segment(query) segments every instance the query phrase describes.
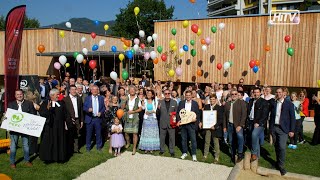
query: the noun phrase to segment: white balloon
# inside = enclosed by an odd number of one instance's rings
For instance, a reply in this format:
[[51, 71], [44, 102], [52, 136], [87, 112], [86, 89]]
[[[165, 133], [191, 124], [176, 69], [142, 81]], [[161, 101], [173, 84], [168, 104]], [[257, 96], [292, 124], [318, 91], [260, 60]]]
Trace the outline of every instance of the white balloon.
[[99, 44], [100, 47], [105, 45], [106, 43], [106, 41], [105, 40], [101, 40], [100, 39]]
[[143, 38], [145, 36], [145, 32], [142, 30], [139, 31], [139, 36]]
[[225, 28], [225, 23], [219, 23], [219, 29], [221, 30]]
[[157, 57], [157, 53], [155, 51], [151, 51], [150, 54], [151, 59], [153, 60]]
[[70, 22], [66, 22], [66, 24], [65, 24], [67, 28], [71, 28], [71, 23]]
[[152, 40], [152, 37], [150, 36], [149, 37], [148, 35], [147, 40], [149, 44]]
[[84, 38], [83, 36], [81, 39], [81, 42], [85, 42], [86, 40], [85, 36]]
[[88, 53], [88, 49], [87, 48], [83, 48], [82, 51], [84, 55], [87, 55]]
[[65, 64], [67, 61], [67, 60], [66, 56], [62, 55], [59, 57], [59, 60], [60, 64], [65, 65]]
[[110, 74], [110, 77], [114, 80], [116, 81], [117, 79], [117, 73], [114, 71], [113, 70]]
[[184, 53], [184, 52], [183, 48], [180, 48], [179, 51], [180, 54]]
[[133, 48], [136, 52], [139, 48], [139, 47], [136, 43], [133, 47]]
[[224, 70], [226, 70], [230, 68], [230, 62], [225, 62], [223, 66], [224, 68]]
[[78, 54], [76, 58], [76, 59], [78, 63], [82, 63], [84, 59], [84, 56], [82, 54]]
[[268, 25], [269, 27], [273, 26], [274, 22], [271, 20], [268, 21]]
[[203, 45], [202, 48], [203, 51], [206, 51], [207, 50], [207, 46], [205, 45]]
[[158, 38], [158, 35], [157, 34], [153, 34], [152, 37], [154, 41]]

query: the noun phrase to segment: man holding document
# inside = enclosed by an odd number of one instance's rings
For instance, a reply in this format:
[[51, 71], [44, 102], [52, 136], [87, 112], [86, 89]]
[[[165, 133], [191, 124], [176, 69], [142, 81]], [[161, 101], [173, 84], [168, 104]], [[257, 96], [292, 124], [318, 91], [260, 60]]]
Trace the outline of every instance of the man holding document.
[[[20, 135], [22, 139], [22, 143], [24, 154], [24, 159], [26, 163], [26, 166], [31, 167], [32, 163], [30, 162], [29, 151], [29, 135], [24, 134], [12, 131], [10, 131], [10, 137], [11, 141], [10, 150], [10, 167], [13, 169], [17, 168], [16, 167], [15, 163], [16, 151], [18, 144], [19, 137]], [[11, 102], [8, 104], [8, 108], [16, 110], [20, 112], [30, 113], [31, 114], [36, 114], [36, 110], [35, 110], [32, 102], [24, 99], [24, 95], [22, 90], [19, 89], [15, 91], [15, 96], [16, 100]]]
[[203, 115], [203, 119], [202, 123], [198, 124], [206, 131], [205, 139], [204, 154], [203, 158], [206, 159], [208, 155], [210, 146], [211, 138], [213, 138], [214, 142], [214, 150], [215, 154], [214, 155], [215, 157], [214, 162], [215, 164], [219, 162], [220, 147], [219, 144], [219, 138], [223, 136], [222, 125], [223, 127], [223, 108], [217, 104], [219, 102], [215, 93], [214, 93], [209, 96], [210, 100], [210, 104], [206, 104], [204, 107]]

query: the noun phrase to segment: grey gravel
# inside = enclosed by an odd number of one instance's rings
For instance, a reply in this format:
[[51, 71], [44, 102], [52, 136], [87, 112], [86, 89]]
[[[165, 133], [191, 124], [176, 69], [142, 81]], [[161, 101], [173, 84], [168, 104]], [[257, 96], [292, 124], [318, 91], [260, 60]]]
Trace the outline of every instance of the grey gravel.
[[190, 160], [183, 160], [176, 158], [165, 157], [141, 154], [137, 153], [133, 157], [130, 152], [124, 152], [122, 155], [111, 159], [85, 172], [78, 177], [77, 180], [96, 180], [115, 179], [119, 180], [124, 179], [133, 179], [137, 180], [148, 179], [156, 180], [169, 179], [173, 179], [196, 180], [194, 179], [209, 180], [218, 179], [220, 180], [227, 179], [232, 169], [231, 167], [227, 167], [222, 165], [211, 164], [198, 162], [194, 162]]

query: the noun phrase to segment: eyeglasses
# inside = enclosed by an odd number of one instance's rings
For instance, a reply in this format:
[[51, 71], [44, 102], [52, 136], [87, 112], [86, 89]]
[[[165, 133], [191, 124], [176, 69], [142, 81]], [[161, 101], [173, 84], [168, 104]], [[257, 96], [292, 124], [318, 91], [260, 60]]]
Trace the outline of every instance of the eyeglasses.
[[233, 95], [239, 95], [236, 93], [232, 93], [234, 94], [230, 94]]
[[170, 95], [170, 93], [163, 93], [166, 95]]

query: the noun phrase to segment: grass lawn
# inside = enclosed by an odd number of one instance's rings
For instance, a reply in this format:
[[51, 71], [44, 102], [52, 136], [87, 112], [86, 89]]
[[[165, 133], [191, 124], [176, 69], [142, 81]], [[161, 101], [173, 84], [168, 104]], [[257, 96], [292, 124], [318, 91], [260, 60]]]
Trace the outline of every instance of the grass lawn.
[[[108, 148], [106, 145], [103, 149], [102, 153], [93, 149], [90, 153], [86, 153], [83, 146], [81, 150], [84, 154], [76, 154], [66, 163], [54, 163], [46, 165], [37, 157], [34, 158], [32, 162], [34, 166], [31, 168], [24, 166], [22, 148], [19, 148], [17, 155], [17, 160], [23, 160], [17, 164], [17, 169], [15, 170], [10, 169], [9, 164], [9, 157], [3, 150], [0, 154], [0, 173], [4, 173], [15, 179], [60, 179], [58, 180], [66, 179], [71, 179], [75, 178], [85, 171], [102, 163], [113, 157], [112, 155], [108, 154]], [[297, 150], [291, 150], [287, 149], [286, 167], [288, 171], [298, 173], [316, 176], [320, 177], [320, 166], [319, 162], [320, 156], [320, 145], [316, 146], [312, 146], [307, 143], [303, 145], [299, 145]], [[260, 161], [260, 166], [270, 168], [275, 158], [275, 154], [274, 147], [266, 143], [263, 145], [262, 158]], [[227, 166], [233, 166], [229, 157], [227, 148], [224, 144], [221, 148], [220, 163]], [[197, 154], [198, 160], [202, 162], [202, 151], [198, 149]], [[213, 157], [211, 152], [205, 162], [209, 163], [213, 162]], [[181, 154], [180, 149], [176, 146], [176, 158], [180, 158]], [[1, 129], [0, 132], [0, 139], [5, 138], [5, 131]], [[311, 141], [312, 134], [305, 134], [307, 141]], [[167, 151], [163, 156], [171, 156]], [[191, 160], [191, 156], [189, 156], [185, 159]], [[158, 155], [158, 151], [153, 154]], [[202, 143], [200, 139], [199, 144]]]

